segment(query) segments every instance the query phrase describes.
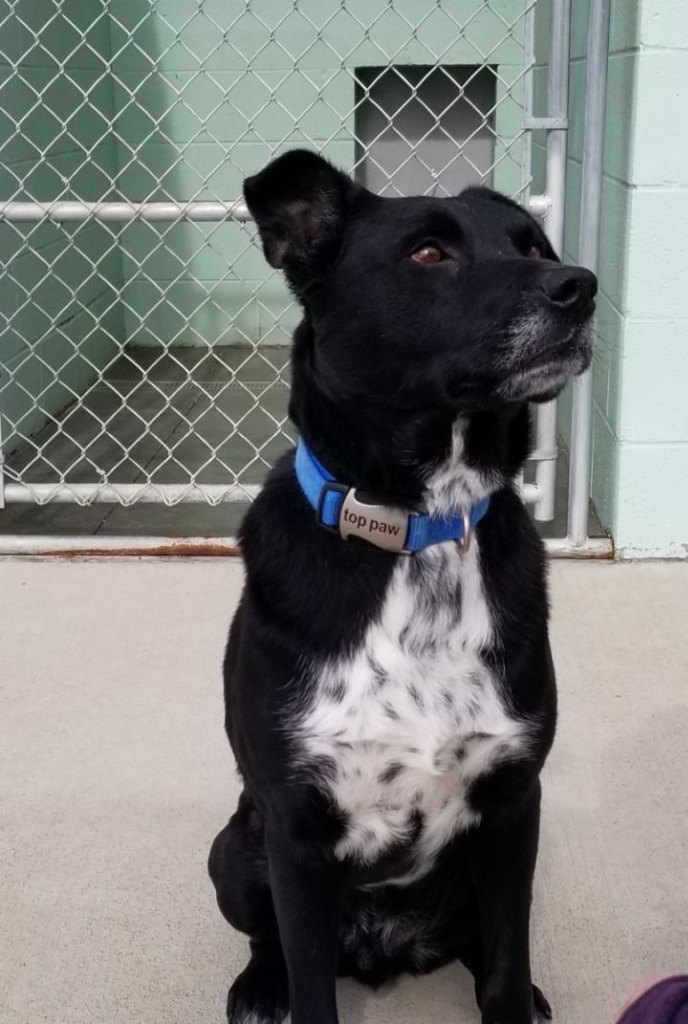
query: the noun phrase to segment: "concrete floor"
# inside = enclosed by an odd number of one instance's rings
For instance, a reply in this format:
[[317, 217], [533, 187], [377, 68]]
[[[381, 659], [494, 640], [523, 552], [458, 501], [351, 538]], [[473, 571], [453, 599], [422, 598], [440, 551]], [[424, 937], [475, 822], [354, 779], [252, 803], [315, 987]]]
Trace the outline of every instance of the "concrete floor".
[[[241, 565], [233, 561], [69, 563], [0, 561], [3, 671], [0, 692], [0, 1000], [2, 1024], [173, 1024], [221, 1024], [226, 987], [246, 959], [246, 943], [220, 919], [204, 869], [209, 843], [233, 807], [238, 787], [223, 734], [219, 669], [226, 627], [240, 591]], [[533, 921], [534, 972], [555, 1008], [557, 1024], [612, 1024], [619, 1007], [640, 984], [688, 965], [688, 632], [686, 628], [688, 566], [675, 564], [553, 564], [553, 640], [562, 693], [559, 738], [545, 772], [544, 824]], [[458, 965], [421, 980], [408, 979], [375, 995], [349, 982], [340, 985], [341, 1024], [476, 1023], [470, 985]]]

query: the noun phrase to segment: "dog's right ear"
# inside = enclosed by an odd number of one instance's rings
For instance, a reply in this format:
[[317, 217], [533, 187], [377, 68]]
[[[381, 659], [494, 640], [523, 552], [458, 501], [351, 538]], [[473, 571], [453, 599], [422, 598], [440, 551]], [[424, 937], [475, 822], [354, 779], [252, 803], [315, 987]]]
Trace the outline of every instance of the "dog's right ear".
[[244, 195], [250, 212], [256, 221], [266, 258], [273, 267], [284, 270], [296, 284], [304, 282], [330, 263], [339, 250], [344, 224], [347, 198], [355, 187], [350, 178], [315, 153], [304, 150], [293, 150], [275, 159], [263, 171], [244, 180]]

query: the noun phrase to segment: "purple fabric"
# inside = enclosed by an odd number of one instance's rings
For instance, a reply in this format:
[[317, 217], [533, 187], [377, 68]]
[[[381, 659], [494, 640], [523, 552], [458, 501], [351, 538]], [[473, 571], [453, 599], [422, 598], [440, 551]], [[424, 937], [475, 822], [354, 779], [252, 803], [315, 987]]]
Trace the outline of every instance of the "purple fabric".
[[688, 974], [664, 979], [647, 991], [627, 1009], [617, 1024], [688, 1024]]

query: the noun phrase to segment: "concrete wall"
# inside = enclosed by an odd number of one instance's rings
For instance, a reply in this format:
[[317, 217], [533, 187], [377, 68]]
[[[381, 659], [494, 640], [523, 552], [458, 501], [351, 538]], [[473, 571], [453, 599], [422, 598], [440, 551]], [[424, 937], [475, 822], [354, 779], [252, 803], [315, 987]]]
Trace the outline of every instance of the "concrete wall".
[[[107, 195], [115, 172], [115, 148], [107, 132], [113, 109], [112, 83], [107, 79], [100, 80], [109, 58], [109, 27], [101, 6], [77, 0], [64, 0], [56, 17], [56, 5], [48, 0], [0, 0], [0, 198], [13, 199], [99, 198]], [[122, 336], [123, 321], [116, 291], [121, 279], [121, 267], [116, 240], [106, 227], [90, 224], [77, 228], [0, 225], [0, 247], [4, 269], [0, 291], [0, 405], [5, 451], [17, 442], [16, 430], [28, 436], [82, 392], [117, 350], [114, 339]]]
[[[356, 68], [434, 64], [438, 56], [444, 65], [475, 66], [485, 57], [498, 72], [494, 125], [499, 138], [494, 150], [496, 185], [513, 193], [520, 185], [522, 148], [517, 138], [521, 118], [523, 21], [512, 0], [491, 0], [490, 10], [446, 0], [348, 0], [343, 10], [338, 0], [303, 0], [297, 10], [276, 0], [248, 5], [240, 0], [158, 0], [154, 7], [139, 0], [110, 0], [119, 192], [128, 199], [234, 199], [240, 195], [243, 177], [260, 169], [276, 152], [299, 145], [315, 146], [346, 170], [354, 164]], [[169, 227], [135, 224], [122, 233], [126, 338], [133, 344], [178, 344], [287, 343], [299, 316], [279, 275], [268, 274], [251, 226], [185, 224]], [[478, 10], [463, 33], [459, 26]], [[516, 21], [512, 34], [505, 26]]]

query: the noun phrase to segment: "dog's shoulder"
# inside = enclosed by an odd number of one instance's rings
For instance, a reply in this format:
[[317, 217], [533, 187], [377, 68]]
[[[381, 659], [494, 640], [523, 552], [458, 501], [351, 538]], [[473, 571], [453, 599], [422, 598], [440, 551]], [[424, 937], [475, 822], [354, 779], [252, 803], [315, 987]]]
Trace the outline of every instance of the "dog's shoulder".
[[395, 564], [395, 556], [363, 543], [346, 543], [317, 524], [315, 513], [302, 493], [294, 471], [294, 455], [293, 451], [281, 459], [268, 476], [264, 487], [247, 513], [240, 534], [240, 542], [245, 564], [247, 584], [245, 590], [246, 617], [259, 616], [274, 628], [282, 628], [293, 646], [327, 654], [336, 654], [339, 648], [356, 642], [380, 608]]
[[485, 591], [498, 623], [502, 647], [506, 653], [511, 648], [546, 641], [549, 613], [549, 564], [545, 547], [530, 514], [514, 491], [505, 488], [493, 496], [488, 521], [480, 534], [481, 544], [481, 569]]

